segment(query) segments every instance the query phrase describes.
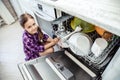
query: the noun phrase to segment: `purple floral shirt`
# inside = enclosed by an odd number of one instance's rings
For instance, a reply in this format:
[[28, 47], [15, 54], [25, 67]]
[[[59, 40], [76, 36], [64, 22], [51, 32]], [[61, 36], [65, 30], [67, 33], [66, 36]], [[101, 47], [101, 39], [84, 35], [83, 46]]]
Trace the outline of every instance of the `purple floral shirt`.
[[[26, 31], [24, 31], [23, 36], [23, 41], [24, 51], [26, 56], [25, 60], [28, 61], [28, 60], [36, 58], [40, 56], [39, 53], [43, 51], [44, 51], [44, 46], [38, 39], [38, 33], [36, 33], [32, 35], [30, 34]], [[46, 41], [48, 39], [48, 35], [44, 34], [43, 40]]]

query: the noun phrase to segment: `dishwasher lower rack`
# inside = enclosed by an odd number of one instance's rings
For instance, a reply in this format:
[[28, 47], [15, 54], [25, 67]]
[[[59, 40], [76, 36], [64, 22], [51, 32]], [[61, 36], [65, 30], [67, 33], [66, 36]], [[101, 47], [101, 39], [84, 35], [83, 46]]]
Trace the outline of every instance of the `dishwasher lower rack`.
[[[90, 66], [99, 71], [99, 70], [104, 69], [104, 68], [110, 61], [114, 55], [116, 50], [114, 50], [118, 48], [119, 47], [116, 48], [116, 47], [120, 41], [120, 38], [118, 36], [114, 35], [113, 36], [110, 42], [109, 41], [109, 45], [107, 47], [100, 56], [96, 57], [91, 51], [90, 49], [90, 53], [88, 55], [84, 56], [79, 56], [75, 55], [76, 57], [86, 63]], [[97, 33], [96, 31], [93, 32], [88, 34], [91, 38], [93, 41], [94, 42], [96, 38], [99, 38], [100, 37]]]

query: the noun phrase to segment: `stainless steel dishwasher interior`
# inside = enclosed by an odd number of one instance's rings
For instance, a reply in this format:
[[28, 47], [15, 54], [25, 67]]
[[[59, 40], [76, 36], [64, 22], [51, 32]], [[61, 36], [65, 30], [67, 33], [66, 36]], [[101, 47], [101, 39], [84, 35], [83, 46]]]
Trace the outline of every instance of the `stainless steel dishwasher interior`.
[[[112, 40], [108, 42], [109, 45], [105, 49], [100, 56], [96, 57], [92, 52], [88, 53], [90, 54], [86, 56], [79, 56], [75, 54], [74, 54], [72, 50], [68, 49], [68, 52], [69, 50], [71, 54], [79, 60], [89, 67], [96, 73], [100, 73], [101, 74], [109, 63], [117, 50], [118, 50], [119, 46], [118, 44], [120, 41], [120, 37], [114, 34], [113, 35], [111, 39]], [[57, 20], [60, 24], [60, 22], [63, 23], [63, 27], [64, 25], [67, 32], [67, 30], [72, 31], [70, 27], [70, 23], [73, 17], [72, 16], [68, 18], [66, 18], [66, 20], [59, 20], [61, 21]], [[94, 42], [96, 38], [102, 37], [95, 31], [92, 32], [88, 33], [86, 33], [93, 41]], [[62, 18], [64, 19], [64, 17]]]

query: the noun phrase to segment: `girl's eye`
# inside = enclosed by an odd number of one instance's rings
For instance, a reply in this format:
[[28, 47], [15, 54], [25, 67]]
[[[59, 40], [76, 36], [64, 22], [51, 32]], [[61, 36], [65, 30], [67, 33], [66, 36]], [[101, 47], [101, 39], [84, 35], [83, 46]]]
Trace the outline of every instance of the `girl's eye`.
[[35, 25], [35, 23], [32, 24]]
[[28, 26], [28, 28], [31, 28], [31, 26]]

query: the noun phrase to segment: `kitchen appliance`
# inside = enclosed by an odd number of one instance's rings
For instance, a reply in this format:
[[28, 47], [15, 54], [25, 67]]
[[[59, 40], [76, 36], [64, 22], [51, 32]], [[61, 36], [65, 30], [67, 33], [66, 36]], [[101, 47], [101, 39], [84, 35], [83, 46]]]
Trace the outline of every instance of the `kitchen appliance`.
[[[39, 63], [43, 63], [46, 65], [44, 65], [42, 64], [34, 68], [42, 78], [42, 79], [47, 80], [49, 76], [49, 80], [55, 79], [53, 80], [58, 80], [62, 79], [67, 80], [73, 79], [74, 80], [103, 80], [101, 79], [107, 80], [108, 74], [109, 76], [112, 72], [112, 70], [111, 69], [110, 73], [107, 73], [111, 67], [109, 67], [109, 64], [111, 64], [111, 60], [113, 60], [115, 54], [119, 52], [118, 50], [120, 41], [120, 37], [115, 34], [113, 34], [111, 40], [107, 42], [109, 43], [107, 47], [108, 48], [105, 48], [101, 55], [97, 56], [96, 56], [90, 51], [88, 55], [80, 56], [82, 55], [76, 55], [72, 49], [67, 46], [67, 49], [66, 47], [61, 51], [55, 52], [54, 54], [39, 58], [28, 62], [22, 63], [19, 66], [20, 70], [25, 78], [25, 76], [26, 74], [27, 78], [26, 80], [29, 79], [28, 75], [31, 77], [33, 73], [28, 71], [30, 70], [26, 69], [26, 66], [33, 65], [33, 66]], [[62, 15], [61, 17], [54, 20], [53, 20], [52, 24], [56, 26], [57, 24], [57, 28], [54, 32], [56, 36], [60, 36], [60, 38], [63, 38], [63, 32], [65, 36], [69, 35], [73, 30], [72, 31], [70, 27], [70, 22], [73, 17], [74, 16], [67, 17]], [[90, 32], [85, 34], [90, 37], [90, 39], [94, 42], [96, 39], [102, 37], [95, 31]], [[62, 25], [62, 27], [65, 27], [65, 30], [61, 31], [58, 28]], [[48, 75], [50, 73], [52, 73], [54, 77], [53, 78]], [[68, 45], [70, 44], [66, 41], [65, 40], [64, 44]], [[46, 72], [48, 69], [48, 73], [46, 73], [47, 76], [44, 75], [44, 71]], [[66, 12], [68, 12], [63, 9], [63, 7], [60, 9], [62, 9]], [[89, 15], [93, 18], [95, 17], [91, 15]], [[55, 8], [57, 4], [57, 2], [56, 1], [55, 5], [56, 3]], [[70, 37], [66, 38], [68, 39], [72, 38]], [[32, 78], [33, 80], [37, 80], [36, 78], [34, 79]], [[81, 11], [83, 10], [84, 13], [84, 7]], [[85, 19], [84, 16], [82, 16], [83, 18], [84, 19]], [[57, 1], [61, 1], [63, 0], [59, 0]], [[89, 13], [85, 13], [83, 14], [87, 14]], [[96, 20], [99, 19], [98, 17]], [[73, 33], [71, 36], [74, 35]], [[106, 16], [104, 15], [103, 15], [104, 17]], [[90, 21], [90, 19], [87, 20]], [[114, 69], [116, 67], [115, 65]], [[70, 7], [72, 6], [67, 6]], [[87, 8], [89, 9], [88, 6]], [[94, 7], [93, 10], [94, 12]], [[75, 12], [71, 13], [72, 14]], [[113, 61], [112, 64], [114, 63]], [[55, 66], [58, 65], [60, 66]], [[64, 71], [65, 68], [65, 73]], [[25, 73], [28, 72], [27, 74]], [[48, 0], [44, 0], [46, 1]], [[71, 0], [67, 0], [69, 1]], [[81, 9], [80, 7], [79, 9]], [[80, 13], [82, 14], [82, 12]], [[75, 15], [77, 15], [76, 13]], [[89, 16], [88, 14], [87, 16]], [[105, 25], [104, 23], [103, 25]], [[63, 73], [62, 71], [63, 69]], [[67, 72], [67, 76], [66, 74]], [[117, 76], [116, 74], [115, 76]], [[77, 3], [76, 4], [77, 6]], [[95, 15], [95, 12], [94, 13]], [[106, 24], [106, 21], [105, 22]], [[60, 23], [60, 26], [59, 25]], [[45, 66], [45, 69], [44, 67]], [[68, 75], [69, 74], [71, 75]]]
[[[95, 79], [97, 80], [102, 79], [101, 76], [104, 71], [111, 60], [115, 53], [119, 47], [118, 44], [120, 41], [120, 40], [119, 36], [118, 36], [114, 34], [113, 35], [112, 39], [111, 40], [113, 41], [108, 41], [109, 45], [108, 43], [107, 49], [106, 47], [103, 52], [98, 56], [97, 56], [93, 53], [91, 51], [87, 54], [89, 55], [80, 55], [76, 54], [76, 52], [74, 51], [76, 47], [75, 44], [76, 46], [75, 42], [71, 41], [74, 40], [75, 40], [75, 33], [73, 32], [69, 34], [68, 33], [65, 37], [65, 39], [64, 41], [64, 37], [62, 38], [64, 42], [66, 40], [67, 37], [68, 41], [70, 38], [70, 41], [74, 43], [72, 46], [72, 48], [70, 48], [66, 51], [65, 52], [66, 55], [78, 65], [79, 65], [80, 69], [81, 68], [88, 74], [93, 78], [91, 79]], [[96, 39], [102, 37], [95, 31], [85, 34], [90, 37], [92, 39], [93, 43]], [[79, 54], [82, 54], [81, 50], [75, 50], [78, 51]], [[65, 43], [68, 45], [70, 45], [70, 43], [68, 42]], [[68, 35], [69, 35], [71, 34], [73, 35], [69, 37]], [[84, 45], [80, 45], [78, 46], [82, 46]], [[90, 79], [85, 79], [88, 80]]]
[[[46, 57], [44, 57], [44, 61], [43, 63], [45, 63], [47, 67], [46, 66], [46, 70], [48, 67], [52, 69], [48, 70], [53, 74], [57, 76], [57, 78], [64, 80], [96, 80], [100, 80], [102, 79], [102, 75], [107, 66], [115, 54], [119, 47], [118, 44], [120, 41], [120, 37], [114, 34], [113, 35], [112, 39], [109, 43], [108, 41], [109, 44], [105, 50], [103, 51], [101, 55], [97, 56], [95, 56], [90, 50], [89, 53], [86, 55], [77, 55], [78, 53], [80, 54], [84, 54], [81, 52], [79, 50], [77, 54], [76, 54], [74, 50], [71, 49], [73, 48], [68, 47], [63, 49], [63, 51], [59, 51], [54, 53], [58, 55], [51, 54], [53, 55], [49, 55]], [[41, 61], [39, 62], [36, 60], [41, 60], [41, 58], [40, 58], [29, 62], [20, 64], [19, 67], [21, 71], [23, 70], [24, 75], [27, 71], [29, 73], [25, 74], [31, 76], [33, 72], [29, 72], [29, 70], [25, 68], [28, 67], [26, 66], [32, 65], [34, 66], [39, 63], [42, 63]], [[95, 31], [85, 34], [86, 33], [81, 33], [87, 35], [91, 39], [90, 41], [94, 42], [96, 38], [102, 37]], [[65, 40], [68, 39], [68, 40], [73, 37], [76, 33], [75, 34], [74, 31], [71, 34], [70, 32], [65, 34], [65, 38], [63, 37], [61, 37], [66, 45], [70, 45], [70, 43]], [[53, 24], [60, 23], [60, 22], [63, 23], [67, 20], [71, 19], [70, 15], [69, 17], [65, 18], [65, 19], [63, 18], [57, 19], [53, 21]], [[38, 72], [34, 72], [39, 74], [37, 75], [41, 75], [45, 80], [44, 73], [45, 72], [41, 73], [39, 69], [39, 68], [42, 64], [34, 68]], [[63, 32], [64, 31], [59, 31], [59, 29], [55, 31], [56, 35], [57, 36], [61, 36]], [[74, 66], [76, 66], [79, 71], [74, 72], [74, 70], [71, 70], [75, 68]], [[67, 24], [63, 24], [63, 26], [66, 25], [68, 25], [68, 22]], [[69, 31], [66, 28], [65, 32]], [[35, 79], [31, 79], [33, 80], [37, 80], [36, 77]], [[73, 66], [72, 64], [71, 66], [71, 63], [75, 65]], [[60, 57], [61, 58], [56, 58], [56, 57]], [[73, 45], [75, 44], [72, 45], [75, 47], [77, 47]], [[64, 57], [65, 59], [63, 62]], [[23, 65], [24, 67], [20, 66]], [[62, 17], [64, 17], [63, 15]], [[90, 45], [92, 45], [91, 43]], [[82, 46], [81, 44], [80, 46]], [[91, 48], [90, 46], [89, 48]], [[62, 59], [61, 57], [62, 55]], [[55, 80], [57, 80], [56, 78]], [[57, 66], [58, 65], [60, 66]], [[72, 66], [72, 69], [71, 67]], [[24, 69], [21, 69], [22, 68]]]
[[53, 33], [51, 21], [52, 21], [56, 18], [55, 15], [55, 9], [54, 8], [47, 5], [41, 3], [37, 1], [34, 1], [32, 5], [31, 6], [32, 11], [34, 14], [38, 23], [38, 24], [43, 31], [44, 31], [52, 37], [53, 35]]

